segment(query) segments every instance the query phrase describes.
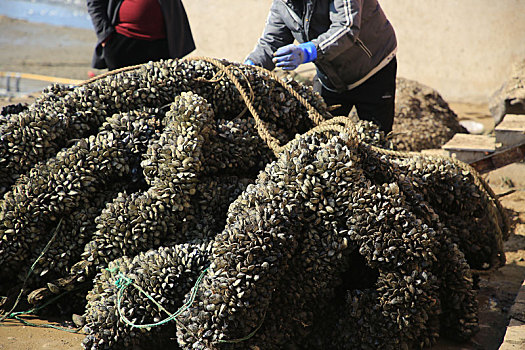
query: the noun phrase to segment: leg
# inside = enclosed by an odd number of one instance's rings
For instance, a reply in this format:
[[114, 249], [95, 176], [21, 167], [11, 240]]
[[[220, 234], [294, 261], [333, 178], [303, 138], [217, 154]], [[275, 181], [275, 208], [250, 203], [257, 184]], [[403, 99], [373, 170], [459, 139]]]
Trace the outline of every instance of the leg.
[[395, 111], [395, 95], [396, 85], [397, 63], [395, 57], [390, 63], [361, 85], [352, 90], [356, 103], [356, 108], [360, 119], [373, 121], [379, 126], [382, 131], [389, 133], [392, 129]]
[[331, 91], [325, 88], [321, 83], [316, 75], [314, 78], [314, 91], [320, 93], [323, 98], [325, 102], [328, 106], [339, 105], [341, 106], [331, 111], [332, 116], [348, 116], [351, 110], [354, 105], [352, 98], [346, 93], [339, 93]]

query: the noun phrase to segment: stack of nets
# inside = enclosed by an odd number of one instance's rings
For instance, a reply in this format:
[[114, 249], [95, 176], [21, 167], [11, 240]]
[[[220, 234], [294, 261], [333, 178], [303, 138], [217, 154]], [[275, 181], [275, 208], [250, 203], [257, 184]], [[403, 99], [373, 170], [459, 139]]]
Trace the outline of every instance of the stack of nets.
[[[419, 348], [434, 344], [440, 333], [466, 340], [477, 330], [477, 309], [471, 270], [497, 268], [505, 262], [501, 244], [509, 231], [498, 201], [472, 168], [455, 160], [387, 150], [385, 137], [369, 122], [352, 123], [346, 118], [332, 118], [320, 96], [293, 80], [285, 81], [261, 68], [204, 58], [162, 61], [116, 71], [75, 88], [53, 87], [27, 109], [4, 116], [0, 125], [0, 159], [4, 192], [0, 211], [0, 292], [6, 295], [23, 288], [32, 303], [41, 303], [58, 294], [67, 292], [85, 308], [75, 320], [84, 326], [86, 349], [112, 349], [155, 344], [185, 349], [384, 348], [390, 349]], [[75, 290], [87, 282], [92, 287], [86, 294]]]

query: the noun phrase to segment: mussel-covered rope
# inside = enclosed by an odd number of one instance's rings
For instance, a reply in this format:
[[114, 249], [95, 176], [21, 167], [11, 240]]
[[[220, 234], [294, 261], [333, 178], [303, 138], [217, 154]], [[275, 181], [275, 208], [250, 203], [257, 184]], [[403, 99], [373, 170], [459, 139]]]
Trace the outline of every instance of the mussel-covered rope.
[[488, 196], [495, 204], [499, 214], [493, 212], [494, 208], [490, 207], [489, 210], [494, 213], [491, 214], [498, 223], [498, 227], [503, 227], [503, 231], [508, 232], [510, 228], [510, 223], [503, 207], [497, 196], [492, 189], [480, 174], [472, 166], [453, 157], [441, 155], [426, 155], [419, 152], [393, 151], [371, 145], [367, 145], [371, 150], [380, 154], [387, 155], [396, 158], [419, 158], [429, 160], [445, 160], [455, 165], [462, 170], [471, 174], [475, 185], [483, 192], [485, 192]]
[[[225, 74], [226, 70], [222, 69], [220, 69], [211, 79], [207, 79], [203, 77], [197, 77], [196, 80], [201, 82], [216, 83], [222, 80], [222, 79]], [[242, 75], [243, 75], [244, 79], [247, 84], [250, 91], [249, 100], [250, 102], [254, 100], [255, 94], [249, 80], [242, 71], [243, 70], [237, 69], [238, 72]], [[240, 118], [245, 114], [248, 109], [248, 104], [245, 103], [245, 107], [244, 108], [236, 117], [236, 118]], [[236, 68], [238, 67], [232, 65], [228, 65], [227, 68]]]
[[[491, 188], [476, 170], [469, 165], [452, 157], [440, 156], [434, 156], [424, 155], [418, 152], [407, 152], [393, 151], [367, 144], [358, 140], [353, 122], [349, 118], [340, 116], [327, 121], [320, 125], [313, 128], [301, 136], [306, 136], [314, 133], [334, 131], [342, 133], [349, 133], [351, 138], [347, 141], [354, 147], [359, 143], [363, 144], [375, 152], [397, 158], [414, 158], [418, 157], [422, 159], [435, 160], [446, 160], [457, 166], [462, 170], [471, 173], [474, 183], [481, 191], [486, 193], [492, 200], [495, 204], [497, 209], [491, 206], [487, 206], [491, 216], [497, 224], [495, 229], [499, 230], [497, 237], [499, 238], [497, 243], [501, 249], [503, 245], [503, 236], [501, 226], [507, 233], [510, 224], [503, 208], [499, 200]], [[500, 266], [505, 262], [505, 257], [495, 254], [492, 258], [492, 266]], [[283, 147], [284, 150], [288, 148], [297, 140], [293, 140]], [[476, 273], [480, 271], [472, 271]]]
[[[489, 196], [495, 204], [499, 215], [491, 208], [493, 218], [502, 226], [504, 231], [508, 232], [510, 225], [504, 209], [499, 200], [491, 188], [476, 170], [468, 164], [451, 157], [436, 155], [423, 155], [418, 152], [409, 152], [388, 150], [371, 145], [367, 145], [371, 150], [380, 154], [386, 155], [397, 158], [412, 158], [417, 157], [430, 160], [446, 160], [457, 166], [461, 169], [472, 174], [475, 185]], [[252, 101], [239, 81], [224, 64], [217, 59], [208, 57], [183, 58], [183, 60], [194, 61], [200, 60], [208, 62], [219, 68], [232, 82], [236, 87], [255, 120], [257, 129], [261, 137], [277, 157], [286, 147], [280, 145], [277, 139], [271, 135], [253, 106]], [[313, 106], [288, 84], [275, 74], [261, 67], [255, 66], [249, 66], [270, 76], [278, 82], [301, 103], [307, 109], [309, 118], [318, 126], [322, 124], [325, 119], [322, 116]], [[144, 64], [131, 66], [111, 71], [93, 78], [81, 84], [82, 85], [88, 84], [96, 80], [119, 73], [136, 69], [145, 65]], [[317, 132], [333, 130], [341, 130], [342, 127], [332, 124], [326, 124], [321, 128], [310, 130], [313, 132]], [[345, 122], [344, 125], [349, 128], [343, 132], [351, 132], [352, 139], [356, 137], [354, 128], [349, 127], [353, 124]]]
[[[405, 157], [409, 159], [418, 157], [432, 159], [441, 157], [427, 157], [415, 152], [402, 152], [388, 151], [377, 147], [371, 146], [364, 142], [360, 141], [356, 134], [355, 126], [348, 117], [336, 117], [320, 123], [307, 132], [295, 139], [300, 139], [306, 135], [310, 135], [316, 133], [336, 132], [345, 134], [346, 141], [348, 145], [355, 146], [362, 144], [363, 148], [371, 148], [379, 154], [386, 154], [390, 153], [394, 157]], [[180, 323], [175, 317], [170, 318], [176, 314], [179, 314], [192, 305], [196, 296], [200, 281], [201, 276], [190, 291], [190, 295], [186, 298], [192, 301], [188, 304], [184, 303], [183, 307], [174, 314], [169, 313], [139, 286], [135, 286], [133, 280], [122, 274], [116, 277], [119, 279], [116, 281], [118, 306], [117, 308], [119, 315], [123, 316], [120, 309], [122, 299], [124, 298], [125, 290], [130, 286], [138, 287], [139, 292], [145, 294], [152, 302], [156, 303], [161, 311], [167, 313], [168, 317], [163, 321], [151, 324], [140, 325], [136, 325], [126, 322], [127, 318], [122, 318], [122, 321], [136, 328], [146, 328], [160, 325], [168, 322], [174, 319], [179, 325]], [[214, 72], [213, 77], [209, 80], [202, 78], [206, 82], [217, 82], [224, 78], [224, 76], [228, 76], [239, 91], [246, 104], [246, 110], [250, 104], [253, 110], [253, 91], [249, 80], [239, 66], [233, 65], [227, 66], [218, 61], [222, 65], [217, 72]], [[264, 316], [253, 332], [251, 328], [246, 330], [250, 332], [246, 337], [229, 340], [223, 340], [223, 342], [230, 343], [241, 342], [251, 338], [257, 332], [264, 322], [265, 316]], [[279, 150], [276, 154], [288, 149], [288, 147], [295, 141], [293, 140], [282, 146], [276, 141]], [[459, 166], [463, 169], [463, 162], [455, 162], [454, 158], [442, 157]], [[469, 173], [471, 173], [475, 180], [483, 180], [478, 177], [474, 169], [469, 169]], [[261, 125], [262, 131], [266, 131], [271, 138], [265, 124], [261, 120]], [[310, 119], [319, 112], [308, 110]], [[125, 71], [133, 69], [140, 66], [128, 67], [120, 71]], [[497, 214], [496, 210], [490, 206], [491, 214], [491, 218], [493, 213]], [[253, 116], [260, 119], [258, 115], [252, 111]], [[242, 75], [246, 81], [242, 80], [238, 73]], [[249, 88], [250, 94], [245, 93]], [[201, 79], [197, 76], [196, 80]], [[261, 133], [260, 129], [257, 130]]]
[[[11, 318], [21, 313], [13, 313], [13, 312], [17, 306], [24, 291], [27, 281], [33, 272], [36, 265], [40, 260], [46, 253], [59, 232], [59, 229], [62, 223], [62, 217], [58, 223], [54, 231], [52, 236], [46, 245], [37, 258], [33, 263], [30, 268], [22, 284], [22, 286], [13, 306], [10, 310], [0, 317], [0, 322], [1, 322], [8, 318]], [[23, 314], [29, 313], [31, 312], [23, 312]]]

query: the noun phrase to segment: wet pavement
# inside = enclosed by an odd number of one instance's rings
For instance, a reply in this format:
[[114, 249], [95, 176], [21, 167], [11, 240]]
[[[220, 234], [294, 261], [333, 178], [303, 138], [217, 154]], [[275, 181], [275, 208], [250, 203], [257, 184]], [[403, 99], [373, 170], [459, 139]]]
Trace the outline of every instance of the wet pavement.
[[36, 23], [42, 23], [54, 25], [85, 29], [93, 29], [92, 24], [86, 9], [85, 1], [75, 0], [63, 0], [59, 1], [47, 0], [0, 0], [0, 14], [12, 18], [25, 20]]

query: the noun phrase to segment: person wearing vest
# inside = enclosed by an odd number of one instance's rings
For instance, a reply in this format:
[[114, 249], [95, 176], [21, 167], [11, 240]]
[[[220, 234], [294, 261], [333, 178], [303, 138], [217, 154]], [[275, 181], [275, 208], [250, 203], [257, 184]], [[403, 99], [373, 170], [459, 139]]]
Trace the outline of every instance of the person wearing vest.
[[195, 46], [188, 19], [181, 0], [87, 0], [87, 8], [97, 36], [97, 41], [92, 62], [93, 67], [99, 69], [107, 68], [111, 70], [132, 65], [140, 64], [161, 59], [180, 58], [195, 50]]
[[277, 67], [287, 70], [292, 70], [304, 63], [313, 62], [318, 70], [314, 83], [314, 89], [319, 92], [328, 105], [341, 105], [331, 113], [334, 115], [348, 115], [354, 105], [360, 119], [373, 121], [386, 133], [391, 132], [394, 116], [394, 107], [397, 67], [396, 55], [397, 43], [395, 32], [377, 0], [273, 0], [264, 31], [255, 48], [247, 57], [244, 63], [258, 65], [271, 70]]

